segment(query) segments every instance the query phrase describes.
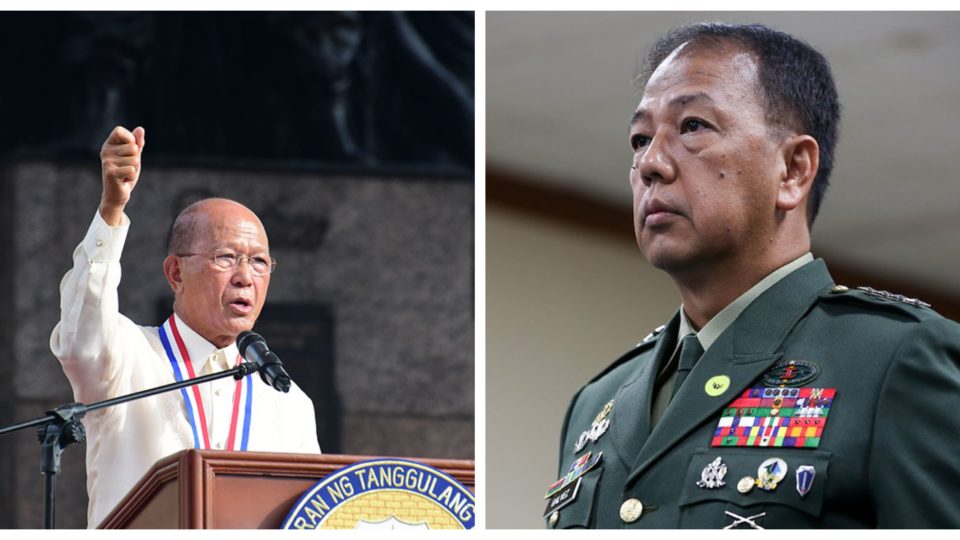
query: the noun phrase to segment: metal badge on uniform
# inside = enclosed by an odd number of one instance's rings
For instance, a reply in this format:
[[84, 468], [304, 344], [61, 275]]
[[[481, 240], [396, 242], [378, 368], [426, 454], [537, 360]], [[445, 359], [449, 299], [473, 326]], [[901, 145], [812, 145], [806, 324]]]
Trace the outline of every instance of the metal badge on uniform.
[[743, 524], [748, 526], [753, 529], [763, 530], [764, 528], [755, 521], [765, 516], [766, 512], [744, 517], [729, 511], [725, 511], [725, 514], [735, 519], [734, 521], [723, 528], [726, 529], [734, 529], [739, 528], [739, 525]]
[[545, 496], [546, 499], [553, 497], [569, 486], [599, 463], [602, 457], [602, 451], [591, 459], [591, 453], [590, 451], [573, 462], [569, 468], [568, 473], [549, 486]]
[[780, 361], [762, 375], [762, 379], [763, 383], [771, 387], [781, 386], [794, 387], [800, 386], [813, 380], [819, 375], [820, 369], [815, 363], [801, 360]]
[[723, 480], [727, 472], [727, 468], [726, 464], [722, 463], [721, 457], [718, 457], [702, 469], [700, 480], [695, 483], [700, 488], [713, 489], [722, 487], [726, 484]]
[[786, 476], [788, 469], [786, 462], [782, 459], [774, 457], [766, 460], [759, 466], [756, 481], [756, 486], [767, 491], [775, 490], [779, 484]]
[[876, 297], [908, 304], [917, 307], [931, 307], [929, 303], [920, 300], [915, 298], [907, 297], [901, 294], [891, 293], [887, 291], [874, 289], [870, 287], [861, 286], [856, 288], [859, 290]]
[[581, 452], [588, 442], [595, 442], [606, 432], [609, 427], [610, 423], [608, 416], [612, 412], [614, 401], [610, 400], [603, 408], [594, 419], [589, 430], [583, 431], [574, 445], [574, 452]]
[[649, 341], [653, 338], [661, 333], [666, 327], [666, 325], [662, 325], [657, 327], [654, 331], [647, 335], [642, 341], [637, 344], [640, 345]]
[[746, 390], [724, 409], [711, 441], [711, 446], [739, 446], [817, 448], [836, 394], [836, 388], [785, 388], [755, 387]]
[[814, 466], [806, 465], [802, 465], [797, 468], [796, 475], [796, 487], [800, 496], [803, 497], [811, 490], [816, 473]]

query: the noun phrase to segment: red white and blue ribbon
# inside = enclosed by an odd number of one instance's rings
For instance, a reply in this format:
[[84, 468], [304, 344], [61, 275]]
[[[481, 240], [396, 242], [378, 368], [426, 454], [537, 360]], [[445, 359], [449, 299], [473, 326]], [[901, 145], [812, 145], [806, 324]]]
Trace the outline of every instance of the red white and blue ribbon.
[[[252, 408], [252, 375], [248, 374], [242, 381], [238, 380], [235, 387], [229, 434], [224, 450], [247, 450], [249, 439]], [[159, 336], [172, 367], [174, 376], [177, 382], [197, 378], [188, 351], [180, 335], [175, 318], [171, 316], [159, 329]], [[190, 387], [179, 389], [184, 400], [193, 435], [194, 447], [200, 449], [211, 449], [210, 437], [201, 394], [198, 384]], [[242, 361], [238, 354], [237, 365]]]
[[[252, 375], [248, 374], [242, 381], [237, 381], [235, 388], [232, 414], [228, 439], [224, 449], [231, 450], [238, 449], [242, 451], [247, 450], [249, 440], [252, 411], [252, 392], [253, 386]], [[242, 360], [238, 353], [236, 365], [240, 364]], [[239, 438], [239, 448], [236, 447], [238, 436]]]

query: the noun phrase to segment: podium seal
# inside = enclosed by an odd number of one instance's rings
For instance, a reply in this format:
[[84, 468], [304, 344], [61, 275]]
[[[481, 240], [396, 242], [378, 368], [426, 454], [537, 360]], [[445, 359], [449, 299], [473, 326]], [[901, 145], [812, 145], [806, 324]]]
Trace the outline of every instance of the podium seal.
[[456, 480], [439, 470], [418, 462], [396, 459], [378, 459], [351, 464], [324, 478], [304, 493], [284, 520], [282, 529], [473, 529], [475, 517], [475, 501], [472, 493]]

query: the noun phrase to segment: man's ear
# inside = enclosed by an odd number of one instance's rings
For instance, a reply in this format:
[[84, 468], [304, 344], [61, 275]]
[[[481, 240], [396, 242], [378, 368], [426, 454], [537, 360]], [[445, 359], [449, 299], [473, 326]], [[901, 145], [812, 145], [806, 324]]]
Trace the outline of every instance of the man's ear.
[[164, 274], [172, 290], [176, 295], [182, 288], [181, 259], [173, 255], [168, 255], [163, 262], [163, 266]]
[[778, 187], [776, 206], [778, 210], [786, 211], [801, 207], [805, 213], [806, 206], [805, 202], [811, 189], [818, 170], [819, 162], [819, 146], [815, 139], [808, 135], [797, 135], [785, 140], [783, 147], [783, 158], [785, 162], [786, 175], [781, 181]]

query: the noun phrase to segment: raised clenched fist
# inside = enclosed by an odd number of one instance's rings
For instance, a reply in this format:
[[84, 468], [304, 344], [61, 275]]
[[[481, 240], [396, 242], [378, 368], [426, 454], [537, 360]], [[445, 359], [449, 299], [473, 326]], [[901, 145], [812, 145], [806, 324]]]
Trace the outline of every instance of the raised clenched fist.
[[138, 180], [141, 168], [141, 157], [145, 142], [145, 130], [141, 127], [135, 128], [132, 132], [121, 126], [116, 126], [104, 143], [100, 152], [102, 168], [103, 189], [100, 212], [105, 221], [112, 226], [120, 225], [123, 211]]

